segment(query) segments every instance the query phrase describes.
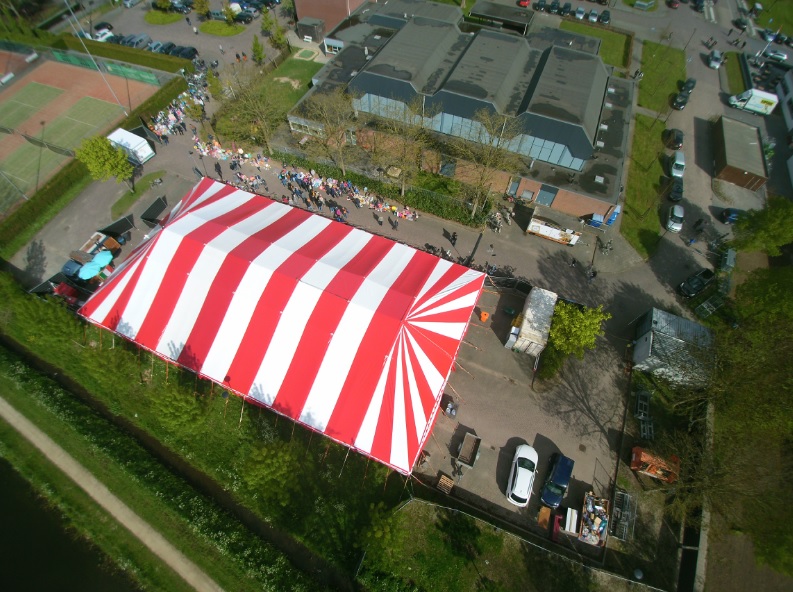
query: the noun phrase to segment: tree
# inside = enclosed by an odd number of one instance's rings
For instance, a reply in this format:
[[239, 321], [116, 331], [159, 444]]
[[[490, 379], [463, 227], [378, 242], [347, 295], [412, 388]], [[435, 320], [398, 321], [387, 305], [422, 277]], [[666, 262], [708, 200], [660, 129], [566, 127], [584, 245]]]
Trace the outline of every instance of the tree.
[[742, 318], [752, 318], [760, 316], [782, 322], [793, 320], [793, 267], [773, 267], [765, 269], [758, 269], [751, 272], [747, 280], [738, 286], [736, 292], [736, 304], [740, 311]]
[[318, 125], [319, 129], [314, 141], [307, 144], [308, 150], [316, 150], [320, 155], [330, 159], [341, 170], [342, 174], [346, 174], [346, 154], [351, 149], [350, 133], [354, 131], [353, 126], [355, 115], [352, 106], [350, 97], [341, 87], [328, 91], [317, 90], [304, 102], [303, 116]]
[[261, 64], [264, 59], [264, 49], [257, 35], [254, 34], [252, 42], [252, 48], [251, 52], [252, 60], [257, 64]]
[[97, 136], [83, 140], [75, 155], [87, 168], [93, 179], [102, 181], [106, 181], [112, 177], [116, 178], [116, 183], [128, 182], [134, 192], [134, 166], [130, 163], [126, 154], [121, 148], [115, 147], [105, 136]]
[[777, 256], [781, 254], [780, 247], [793, 242], [793, 203], [788, 198], [780, 196], [769, 196], [765, 209], [759, 210], [751, 210], [740, 217], [734, 227], [734, 239], [732, 244], [740, 251], [761, 251], [771, 256]]
[[225, 19], [226, 24], [230, 26], [234, 25], [234, 19], [236, 15], [234, 11], [231, 7], [229, 3], [224, 4], [222, 9]]
[[204, 16], [209, 14], [211, 9], [209, 0], [194, 0], [193, 9], [196, 14]]
[[560, 301], [556, 303], [550, 330], [550, 340], [557, 351], [564, 355], [574, 355], [580, 359], [583, 358], [586, 349], [591, 349], [595, 347], [597, 337], [603, 335], [603, 323], [611, 318], [611, 314], [603, 311], [602, 304], [596, 308], [588, 308]]
[[156, 0], [155, 4], [158, 9], [162, 11], [168, 11], [171, 7], [172, 3], [171, 0]]
[[268, 11], [262, 13], [260, 27], [261, 25], [261, 33], [267, 36], [271, 35], [276, 22], [271, 13]]
[[377, 128], [382, 129], [386, 136], [380, 139], [380, 145], [373, 152], [373, 159], [380, 164], [392, 164], [401, 170], [401, 195], [405, 196], [406, 186], [414, 180], [421, 170], [423, 150], [429, 145], [429, 136], [425, 121], [433, 116], [422, 112], [422, 104], [421, 99], [416, 99], [409, 105], [398, 103], [386, 112], [383, 118], [377, 120]]
[[273, 29], [270, 38], [270, 42], [273, 47], [279, 51], [287, 47], [288, 42], [286, 37], [286, 33], [284, 28], [279, 26], [276, 24]]
[[294, 0], [283, 0], [281, 4], [281, 8], [290, 20], [295, 20], [296, 13]]
[[499, 171], [517, 169], [520, 165], [520, 159], [516, 154], [507, 150], [511, 141], [522, 131], [517, 119], [501, 115], [494, 111], [483, 109], [474, 114], [472, 123], [464, 137], [454, 136], [449, 143], [455, 155], [467, 161], [472, 170], [473, 178], [464, 180], [469, 184], [470, 198], [472, 205], [472, 219], [484, 204], [490, 192], [495, 174]]

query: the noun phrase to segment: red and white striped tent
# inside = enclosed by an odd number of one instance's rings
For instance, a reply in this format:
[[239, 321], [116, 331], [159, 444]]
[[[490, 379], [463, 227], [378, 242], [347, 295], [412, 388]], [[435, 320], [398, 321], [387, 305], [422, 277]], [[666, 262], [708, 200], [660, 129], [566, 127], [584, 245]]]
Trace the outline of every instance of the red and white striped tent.
[[166, 222], [130, 255], [79, 311], [86, 319], [130, 340], [168, 360], [192, 370], [255, 403], [267, 406], [404, 474], [409, 474], [431, 429], [448, 376], [485, 280], [483, 274], [387, 239], [205, 178], [174, 208]]

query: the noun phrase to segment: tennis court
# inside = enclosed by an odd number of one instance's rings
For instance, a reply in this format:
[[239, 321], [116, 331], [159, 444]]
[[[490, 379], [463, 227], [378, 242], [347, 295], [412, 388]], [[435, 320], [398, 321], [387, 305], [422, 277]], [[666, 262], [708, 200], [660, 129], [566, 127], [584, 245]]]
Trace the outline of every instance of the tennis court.
[[[69, 153], [77, 148], [85, 138], [106, 134], [133, 109], [157, 91], [157, 86], [106, 74], [103, 78], [98, 72], [68, 64], [45, 60], [21, 76], [0, 93], [0, 216], [7, 212], [22, 199], [29, 198], [56, 172], [71, 158]], [[119, 97], [125, 97], [125, 104], [119, 104]]]

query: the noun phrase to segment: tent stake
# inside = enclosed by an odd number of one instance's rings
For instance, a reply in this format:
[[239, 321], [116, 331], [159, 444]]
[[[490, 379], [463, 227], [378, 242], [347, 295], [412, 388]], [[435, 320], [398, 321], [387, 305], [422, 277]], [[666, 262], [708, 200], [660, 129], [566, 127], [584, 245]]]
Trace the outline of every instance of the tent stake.
[[341, 469], [339, 474], [338, 478], [340, 478], [343, 471], [343, 469], [345, 465], [350, 452], [350, 448], [348, 448], [347, 453], [345, 456], [345, 458]]

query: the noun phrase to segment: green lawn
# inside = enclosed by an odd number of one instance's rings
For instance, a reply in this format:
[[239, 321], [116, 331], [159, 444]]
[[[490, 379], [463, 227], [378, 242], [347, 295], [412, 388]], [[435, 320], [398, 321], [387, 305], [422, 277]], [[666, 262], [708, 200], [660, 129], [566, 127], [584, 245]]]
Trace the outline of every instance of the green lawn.
[[669, 110], [672, 97], [678, 90], [678, 83], [686, 79], [686, 69], [685, 54], [682, 50], [651, 42], [644, 42], [643, 45], [641, 69], [644, 73], [644, 77], [639, 86], [639, 94], [638, 105], [659, 112], [665, 112]]
[[560, 29], [597, 38], [601, 40], [599, 55], [606, 64], [614, 66], [618, 68], [627, 68], [629, 63], [631, 39], [628, 35], [622, 34], [604, 27], [590, 25], [573, 21], [561, 21]]
[[726, 68], [730, 95], [735, 95], [747, 90], [742, 73], [739, 57], [740, 54], [736, 52], [729, 52], [725, 54], [726, 63], [722, 67]]
[[179, 13], [173, 13], [156, 10], [149, 10], [145, 16], [145, 20], [148, 24], [155, 25], [166, 25], [175, 23], [184, 19], [183, 15]]
[[228, 37], [237, 35], [245, 31], [246, 27], [241, 24], [235, 24], [229, 25], [224, 21], [211, 20], [203, 23], [198, 27], [201, 32], [205, 34], [223, 37]]
[[[770, 28], [776, 31], [781, 28], [781, 32], [789, 36], [793, 34], [793, 1], [789, 0], [773, 0], [769, 2], [762, 2], [764, 10], [760, 17], [756, 21], [757, 26], [763, 28]], [[750, 1], [749, 6], [754, 5]]]
[[139, 179], [135, 185], [135, 191], [128, 191], [111, 206], [111, 216], [114, 220], [128, 213], [131, 208], [144, 193], [150, 189], [153, 180], [165, 174], [165, 171], [161, 170], [146, 175]]
[[665, 153], [660, 134], [665, 127], [659, 119], [653, 127], [655, 119], [641, 115], [637, 115], [635, 124], [629, 174], [625, 195], [625, 210], [620, 232], [643, 258], [647, 258], [653, 254], [660, 240], [661, 216], [663, 207], [659, 195], [662, 191], [661, 179], [664, 175], [662, 161]]
[[[663, 3], [663, 0], [656, 0], [655, 5], [645, 12], [648, 12], [652, 12], [658, 9], [659, 4]], [[637, 0], [622, 0], [623, 4], [633, 8]], [[637, 8], [637, 12], [640, 13], [646, 11], [638, 10]]]

